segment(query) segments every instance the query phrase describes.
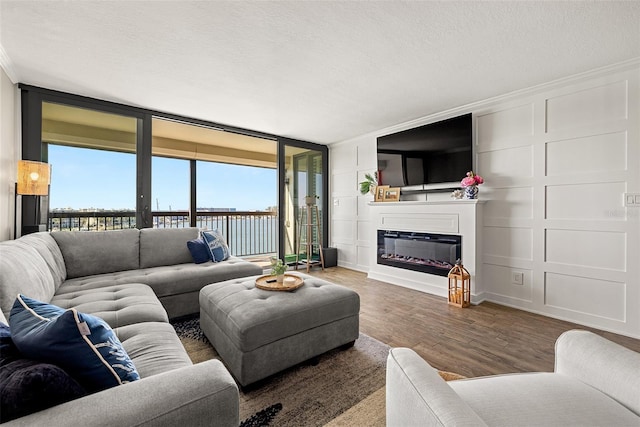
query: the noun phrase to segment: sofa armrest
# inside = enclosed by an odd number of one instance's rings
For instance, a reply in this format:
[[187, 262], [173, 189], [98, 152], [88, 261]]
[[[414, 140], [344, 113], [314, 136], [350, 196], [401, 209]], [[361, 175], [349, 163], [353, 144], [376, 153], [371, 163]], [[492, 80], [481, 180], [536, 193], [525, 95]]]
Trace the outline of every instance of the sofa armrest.
[[392, 348], [387, 359], [386, 394], [386, 418], [387, 426], [482, 426], [486, 425], [483, 421], [455, 392], [440, 376], [437, 371], [412, 350], [405, 348]]
[[589, 331], [579, 330], [572, 330], [564, 333], [557, 339], [555, 347], [555, 372], [561, 374], [573, 377], [606, 394], [640, 416], [640, 354], [610, 341]]
[[155, 375], [127, 384], [115, 387], [14, 420], [5, 425], [10, 426], [29, 426], [40, 425], [61, 426], [65, 425], [108, 426], [239, 426], [239, 398], [237, 385], [219, 360], [210, 360], [205, 362]]

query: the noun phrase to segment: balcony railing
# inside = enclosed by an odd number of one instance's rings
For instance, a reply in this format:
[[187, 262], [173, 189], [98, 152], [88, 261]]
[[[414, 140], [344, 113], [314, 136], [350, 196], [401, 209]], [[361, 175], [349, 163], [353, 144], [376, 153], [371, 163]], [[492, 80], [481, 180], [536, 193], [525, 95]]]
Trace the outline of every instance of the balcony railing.
[[[276, 212], [266, 211], [236, 212], [197, 212], [196, 226], [202, 229], [219, 230], [226, 238], [232, 255], [239, 256], [247, 256], [273, 254], [277, 252], [278, 221]], [[64, 211], [64, 212], [49, 212], [49, 229], [53, 231], [97, 231], [136, 228], [136, 213], [132, 211]], [[153, 220], [153, 228], [185, 228], [190, 226], [190, 217], [188, 211], [158, 211], [152, 212]]]

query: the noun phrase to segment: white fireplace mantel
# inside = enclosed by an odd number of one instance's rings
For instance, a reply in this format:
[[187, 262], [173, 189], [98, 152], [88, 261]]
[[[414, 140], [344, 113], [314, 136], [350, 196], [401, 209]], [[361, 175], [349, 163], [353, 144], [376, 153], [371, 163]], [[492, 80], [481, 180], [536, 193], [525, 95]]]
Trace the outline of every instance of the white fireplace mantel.
[[[481, 261], [478, 251], [481, 247], [482, 211], [483, 200], [451, 200], [449, 201], [411, 201], [389, 202], [370, 202], [371, 209], [372, 241], [377, 243], [377, 230], [389, 230], [458, 235], [462, 237], [462, 263], [471, 275], [471, 291], [473, 304], [483, 300], [482, 276], [480, 271]], [[373, 244], [371, 251], [371, 263], [367, 277], [447, 298], [448, 288], [448, 279], [444, 277], [385, 265], [377, 264], [377, 244]]]
[[371, 206], [383, 207], [394, 206], [425, 205], [468, 205], [466, 204], [473, 205], [484, 204], [486, 200], [474, 199], [460, 199], [458, 200], [452, 200], [430, 201], [408, 201], [386, 202], [369, 202], [368, 205]]

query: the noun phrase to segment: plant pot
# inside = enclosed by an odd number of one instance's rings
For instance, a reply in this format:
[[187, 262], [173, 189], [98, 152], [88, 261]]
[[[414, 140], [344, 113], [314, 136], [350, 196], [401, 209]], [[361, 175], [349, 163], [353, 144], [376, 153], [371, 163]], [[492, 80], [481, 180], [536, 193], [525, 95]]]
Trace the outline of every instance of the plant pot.
[[280, 274], [276, 276], [277, 283], [279, 284], [283, 284], [285, 275], [284, 274]]
[[464, 198], [467, 199], [477, 199], [478, 197], [478, 187], [477, 185], [473, 185], [471, 186], [465, 187], [464, 192]]

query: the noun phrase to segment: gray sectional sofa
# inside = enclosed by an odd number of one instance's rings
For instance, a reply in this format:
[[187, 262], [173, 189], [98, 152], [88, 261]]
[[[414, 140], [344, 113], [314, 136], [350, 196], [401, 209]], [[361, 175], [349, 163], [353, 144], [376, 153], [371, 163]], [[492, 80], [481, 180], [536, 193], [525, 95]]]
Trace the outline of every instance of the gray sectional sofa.
[[196, 228], [181, 229], [152, 229], [97, 232], [59, 232], [30, 234], [15, 240], [0, 242], [0, 322], [6, 323], [18, 293], [40, 301], [98, 316], [105, 320], [114, 331], [139, 372], [142, 379], [93, 394], [11, 421], [7, 425], [196, 425], [238, 426], [238, 389], [230, 374], [218, 360], [193, 365], [173, 328], [168, 322], [170, 318], [199, 312], [199, 290], [207, 284], [263, 273], [259, 266], [234, 257], [218, 263], [194, 264], [186, 242], [199, 236]]

